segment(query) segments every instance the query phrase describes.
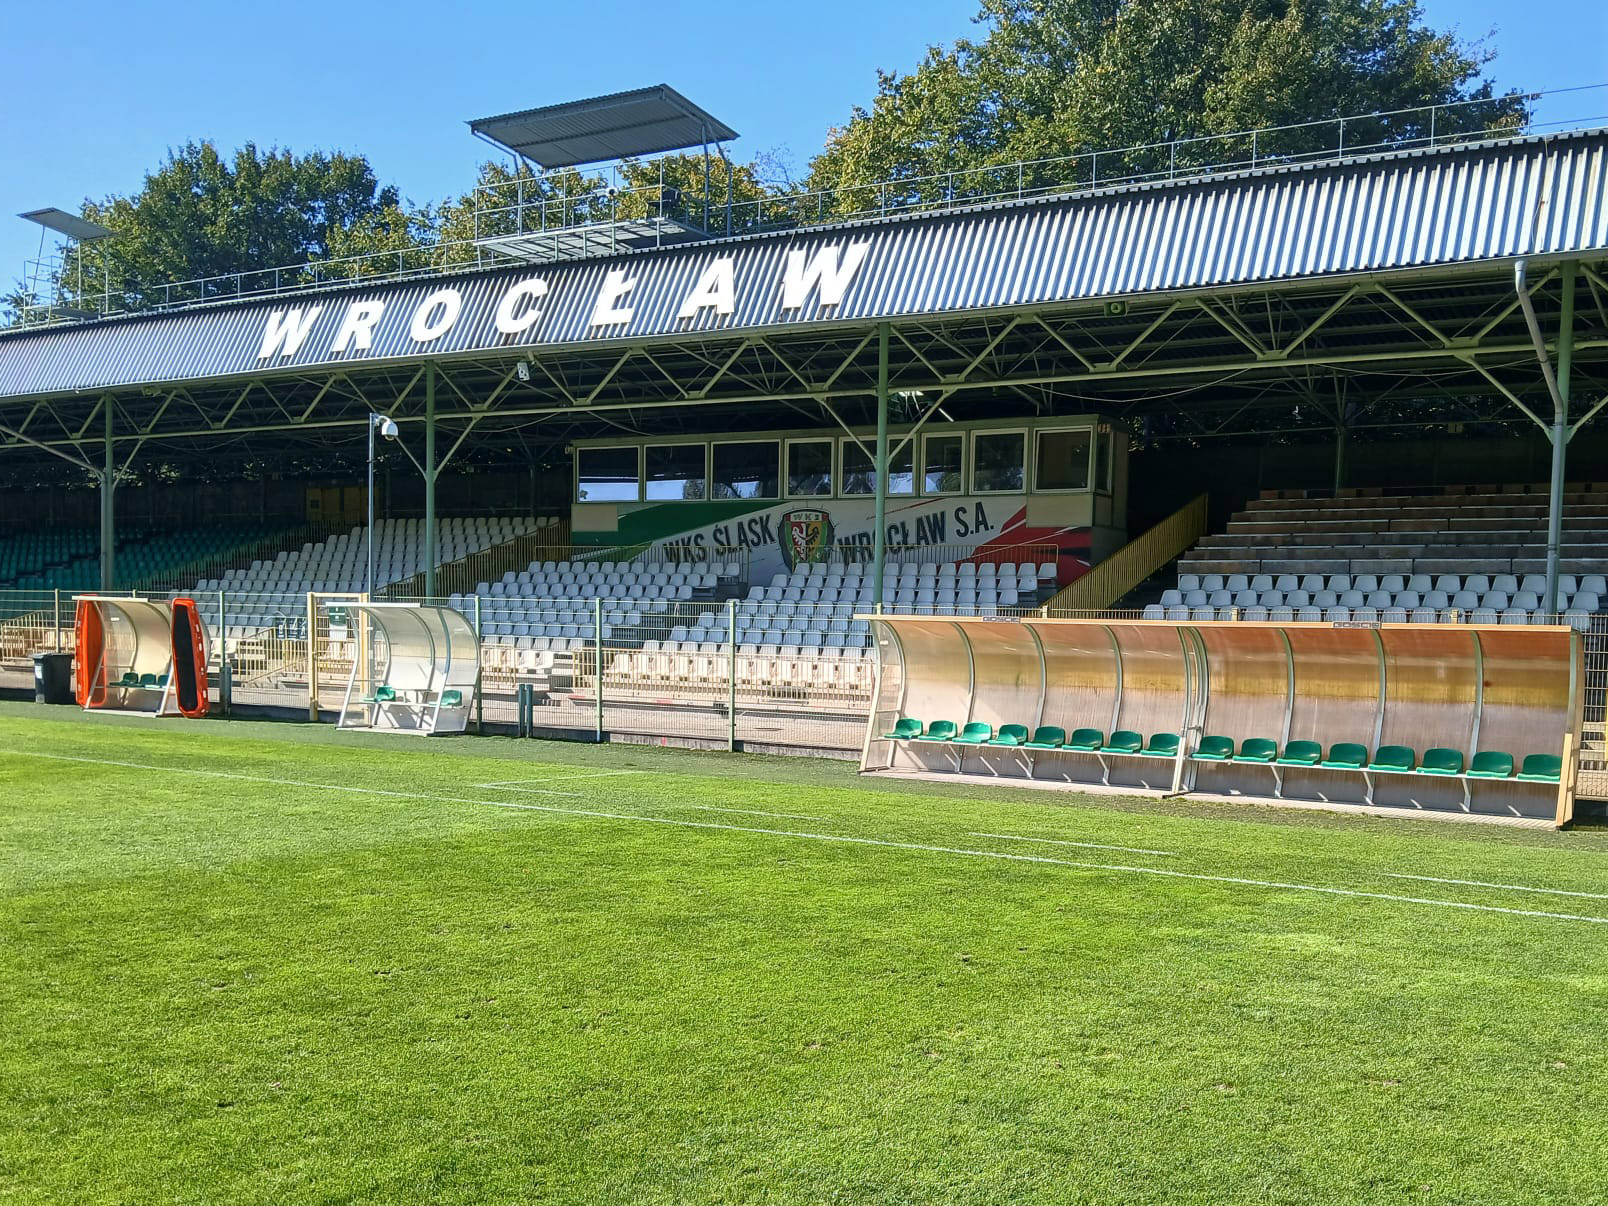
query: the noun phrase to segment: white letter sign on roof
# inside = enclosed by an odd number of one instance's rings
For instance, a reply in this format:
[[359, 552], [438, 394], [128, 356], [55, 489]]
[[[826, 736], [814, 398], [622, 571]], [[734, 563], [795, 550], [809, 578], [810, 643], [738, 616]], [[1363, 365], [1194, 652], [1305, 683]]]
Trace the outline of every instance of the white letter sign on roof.
[[699, 280], [687, 297], [678, 314], [678, 319], [694, 319], [705, 309], [713, 309], [719, 316], [729, 316], [735, 312], [735, 289], [733, 260], [728, 257], [718, 257], [706, 267]]
[[304, 314], [299, 307], [284, 311], [273, 310], [266, 324], [258, 360], [270, 359], [276, 352], [283, 358], [292, 357], [300, 350], [321, 310], [322, 306], [314, 306]]
[[629, 323], [634, 315], [633, 307], [616, 305], [635, 287], [635, 281], [627, 277], [625, 270], [611, 269], [607, 274], [595, 304], [590, 324], [592, 328]]
[[811, 291], [819, 287], [819, 307], [835, 306], [841, 303], [848, 288], [864, 262], [869, 246], [868, 242], [863, 241], [850, 244], [840, 262], [838, 244], [824, 244], [806, 267], [806, 252], [800, 248], [788, 251], [783, 283], [782, 310], [801, 310]]
[[384, 302], [376, 299], [367, 299], [352, 302], [348, 307], [341, 326], [331, 345], [331, 354], [343, 354], [355, 339], [356, 351], [368, 351], [372, 346], [375, 328], [385, 308]]
[[[537, 302], [547, 295], [549, 287], [546, 282], [538, 278], [532, 278], [517, 283], [508, 289], [499, 301], [494, 317], [494, 321], [497, 331], [503, 335], [516, 336], [526, 331], [542, 317], [543, 311]], [[523, 302], [529, 303], [521, 314], [518, 309]]]
[[421, 301], [414, 314], [410, 330], [411, 338], [417, 343], [431, 342], [443, 335], [456, 323], [462, 308], [463, 298], [457, 289], [445, 288], [433, 292]]

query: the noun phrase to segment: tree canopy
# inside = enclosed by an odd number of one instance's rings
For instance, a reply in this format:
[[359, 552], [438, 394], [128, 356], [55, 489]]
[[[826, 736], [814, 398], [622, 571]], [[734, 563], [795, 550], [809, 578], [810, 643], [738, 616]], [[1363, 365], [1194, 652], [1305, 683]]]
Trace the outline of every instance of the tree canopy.
[[[931, 49], [910, 74], [879, 73], [878, 93], [869, 109], [857, 106], [810, 165], [810, 187], [835, 193], [838, 212], [864, 208], [869, 199], [851, 186], [882, 180], [928, 181], [915, 196], [954, 186], [949, 174], [1022, 161], [1040, 161], [1191, 139], [1209, 140], [1169, 151], [1161, 166], [1228, 161], [1250, 150], [1218, 136], [1359, 114], [1379, 115], [1349, 126], [1348, 146], [1384, 145], [1427, 136], [1427, 106], [1479, 101], [1437, 113], [1437, 133], [1518, 125], [1525, 115], [1521, 97], [1497, 95], [1482, 74], [1489, 52], [1427, 27], [1416, 0], [983, 0], [977, 20], [985, 36]], [[1290, 130], [1260, 146], [1262, 155], [1300, 155], [1336, 143], [1335, 126]]]

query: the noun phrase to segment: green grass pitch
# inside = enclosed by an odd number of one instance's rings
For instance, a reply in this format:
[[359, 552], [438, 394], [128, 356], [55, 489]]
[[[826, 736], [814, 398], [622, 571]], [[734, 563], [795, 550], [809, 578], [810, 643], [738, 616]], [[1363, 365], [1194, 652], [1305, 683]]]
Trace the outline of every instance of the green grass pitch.
[[360, 736], [298, 726], [81, 717], [66, 710], [0, 704], [0, 1203], [566, 1202], [583, 1203], [1589, 1203], [1608, 1197], [1600, 1137], [1608, 1096], [1602, 1025], [1608, 993], [1608, 836], [857, 779], [850, 766], [635, 747]]

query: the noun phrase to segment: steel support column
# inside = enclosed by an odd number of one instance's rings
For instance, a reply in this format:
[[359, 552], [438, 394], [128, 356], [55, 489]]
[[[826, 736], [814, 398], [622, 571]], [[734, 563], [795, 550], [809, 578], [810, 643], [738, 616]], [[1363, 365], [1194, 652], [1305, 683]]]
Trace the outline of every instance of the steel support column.
[[890, 325], [885, 322], [878, 325], [877, 422], [877, 434], [875, 458], [875, 499], [873, 605], [880, 612], [884, 602], [883, 586], [886, 557], [886, 505], [888, 485], [888, 429]]
[[100, 589], [104, 592], [114, 591], [116, 577], [115, 554], [115, 514], [114, 497], [116, 474], [114, 459], [114, 414], [112, 397], [108, 395], [102, 398], [104, 421], [104, 461], [100, 476]]
[[436, 365], [431, 361], [427, 365], [425, 383], [425, 457], [424, 474], [425, 544], [425, 595], [433, 600], [437, 595], [438, 536], [436, 510]]
[[1549, 488], [1548, 532], [1545, 604], [1547, 611], [1557, 614], [1563, 612], [1558, 593], [1560, 570], [1566, 455], [1569, 436], [1568, 414], [1570, 399], [1570, 382], [1573, 354], [1576, 264], [1569, 260], [1560, 267], [1562, 293], [1557, 352], [1556, 385], [1553, 422], [1549, 438], [1552, 444], [1551, 471]]

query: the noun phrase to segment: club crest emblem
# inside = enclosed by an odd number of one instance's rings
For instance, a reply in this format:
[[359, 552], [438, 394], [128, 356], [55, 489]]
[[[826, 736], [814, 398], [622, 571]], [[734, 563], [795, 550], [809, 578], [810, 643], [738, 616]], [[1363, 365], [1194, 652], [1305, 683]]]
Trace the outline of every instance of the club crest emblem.
[[831, 545], [833, 530], [829, 514], [823, 510], [806, 509], [788, 512], [781, 517], [779, 527], [783, 560], [790, 571], [798, 566], [823, 559]]

